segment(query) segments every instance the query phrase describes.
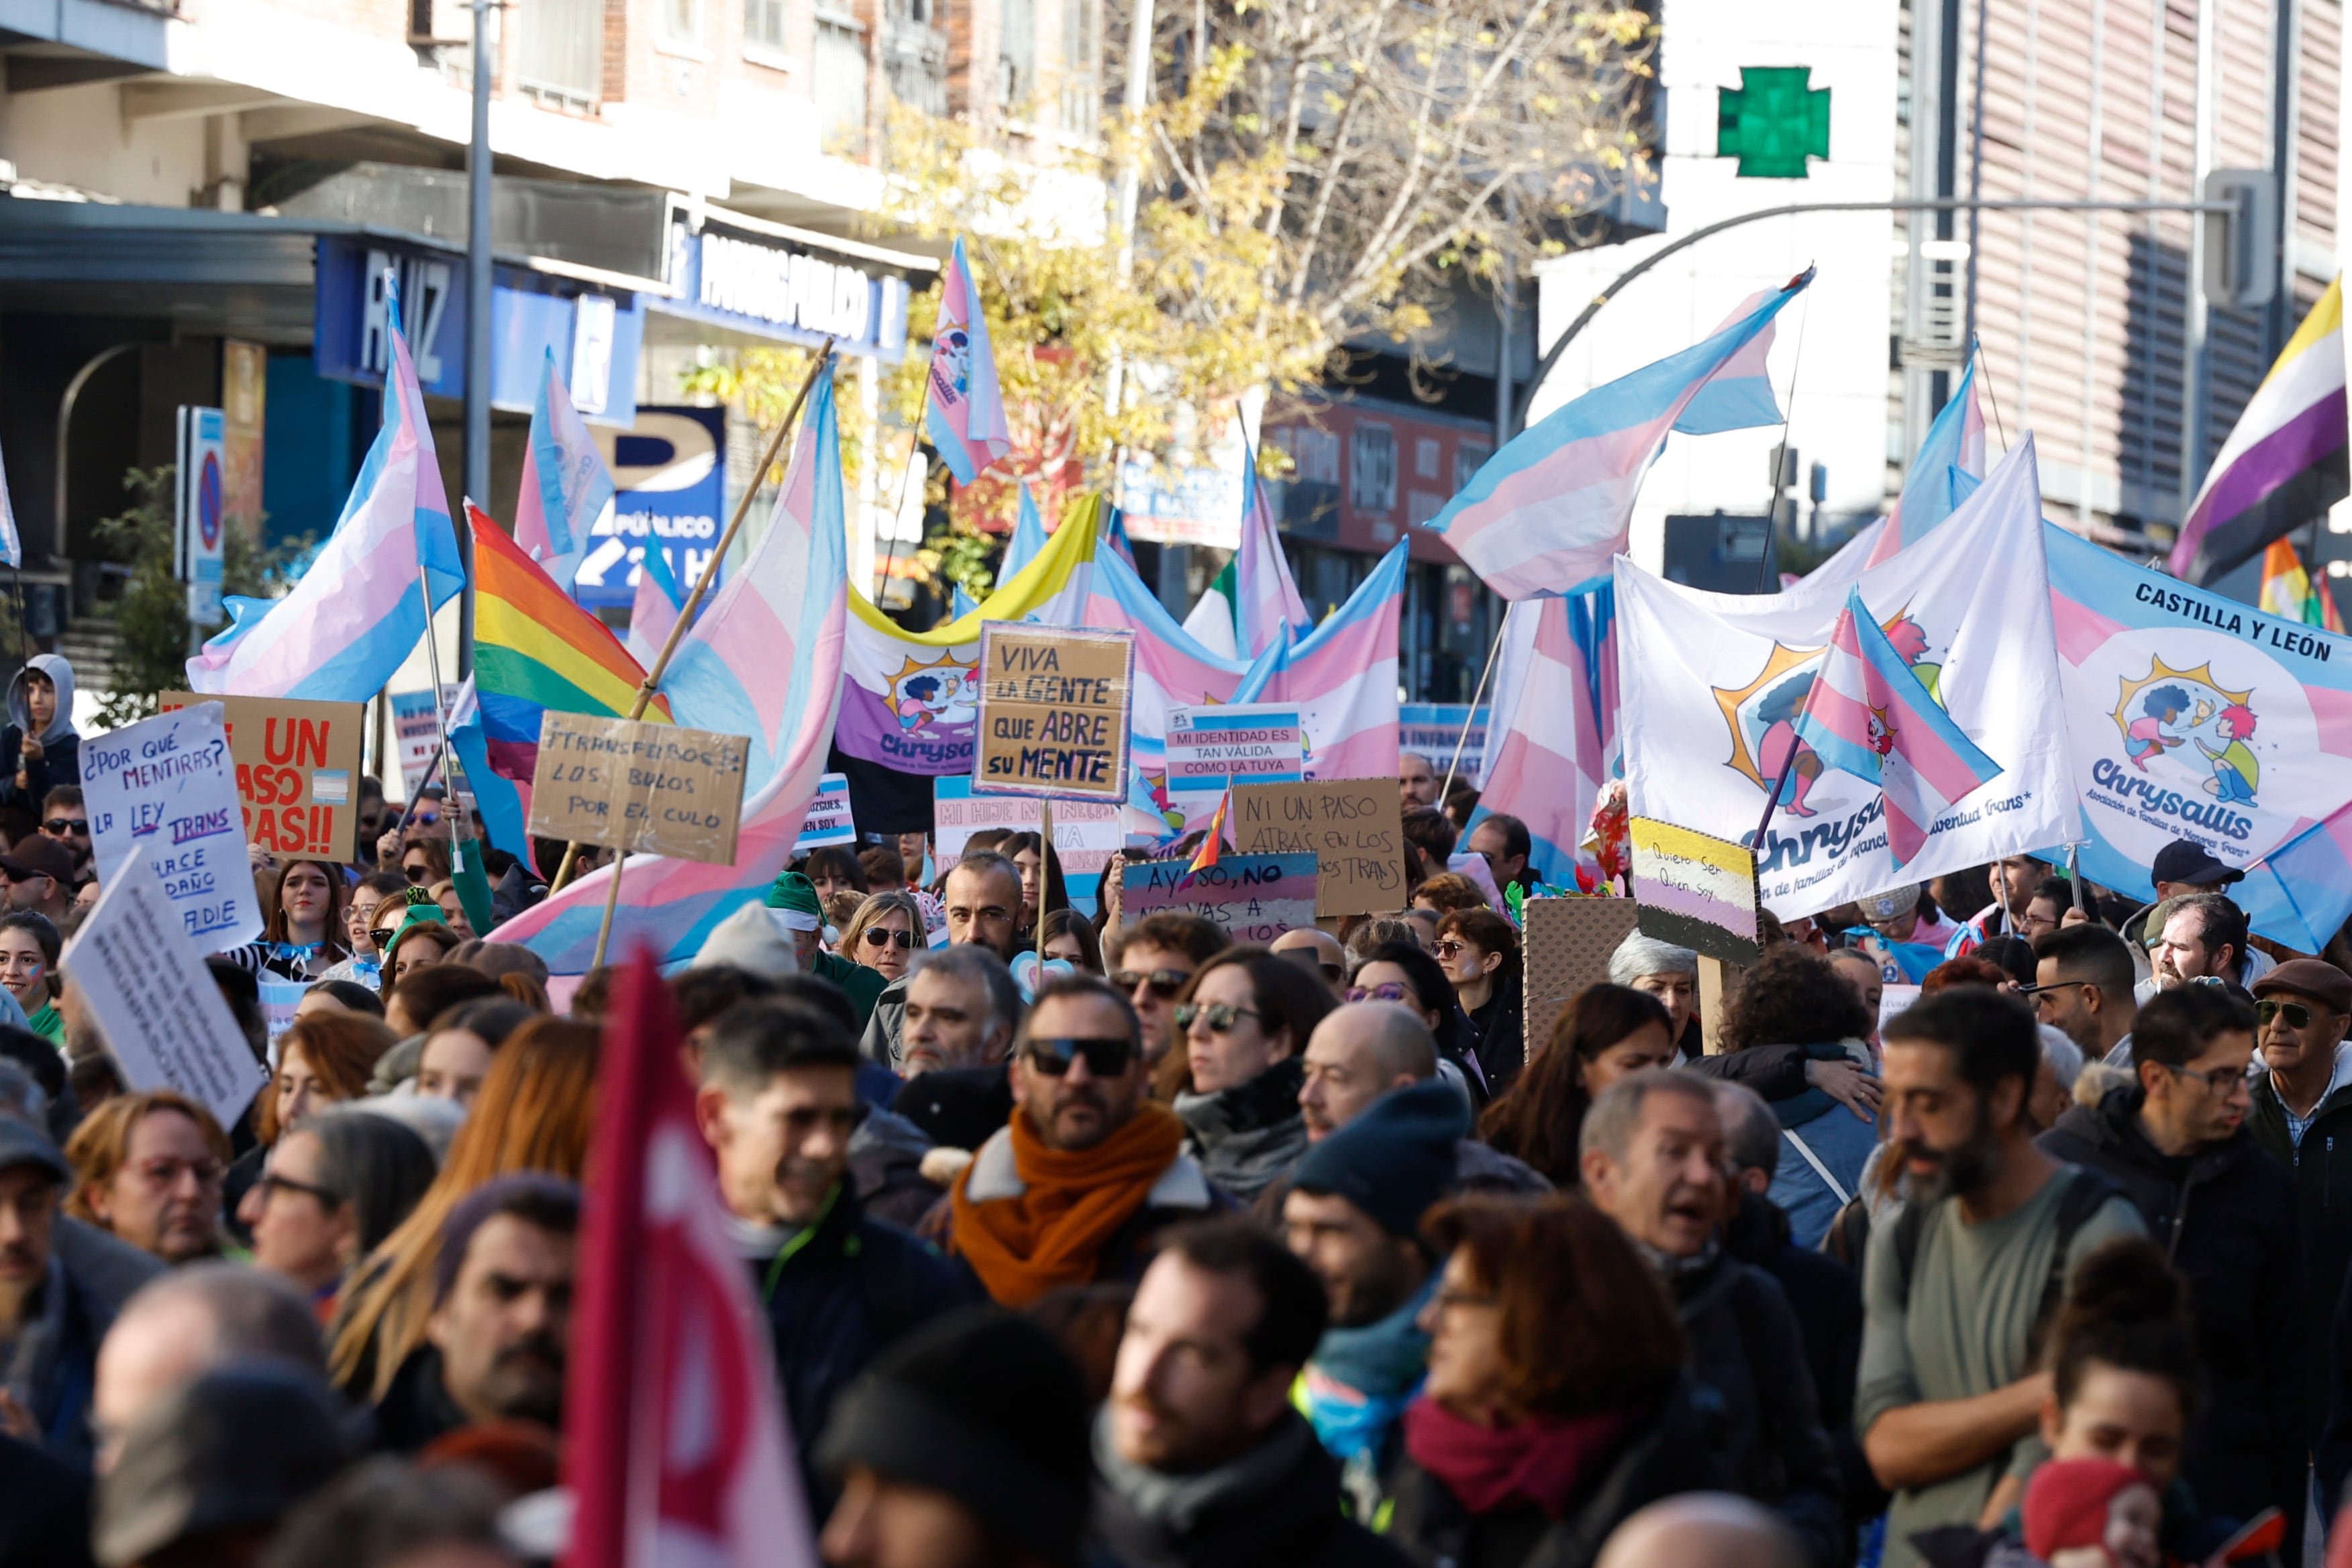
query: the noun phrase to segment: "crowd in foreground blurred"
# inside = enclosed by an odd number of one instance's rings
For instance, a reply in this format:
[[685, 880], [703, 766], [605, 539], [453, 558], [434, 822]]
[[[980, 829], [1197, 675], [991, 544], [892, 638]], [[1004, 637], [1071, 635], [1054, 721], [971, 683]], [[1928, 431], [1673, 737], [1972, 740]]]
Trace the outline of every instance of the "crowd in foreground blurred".
[[[1717, 1015], [1699, 1017], [1695, 955], [1636, 933], [1555, 1017], [1525, 1017], [1518, 925], [1469, 876], [1417, 874], [1407, 908], [1243, 946], [1190, 915], [1121, 917], [1115, 861], [1093, 917], [1068, 908], [1054, 852], [1034, 834], [978, 834], [942, 866], [926, 836], [811, 853], [664, 983], [733, 1245], [766, 1323], [810, 1534], [772, 1557], [861, 1568], [1557, 1568], [1706, 1565], [2131, 1568], [2314, 1555], [2352, 1467], [2352, 981], [2342, 953], [2283, 958], [2251, 943], [2222, 867], [2175, 845], [2147, 907], [2109, 899], [2022, 857], [1780, 926]], [[79, 795], [37, 777], [23, 738], [48, 722], [12, 699], [24, 768], [0, 793], [23, 820], [0, 863], [0, 1563], [478, 1568], [560, 1558], [573, 1516], [563, 1457], [573, 1294], [614, 970], [554, 982], [530, 949], [481, 939], [433, 808], [381, 822], [380, 868], [257, 862], [268, 936], [209, 963], [271, 1083], [234, 1128], [175, 1093], [129, 1091], [56, 967], [92, 883]], [[1496, 890], [1526, 889], [1526, 830], [1439, 789], [1424, 759], [1400, 767], [1415, 868], [1475, 853]], [[497, 919], [544, 891], [495, 859]], [[273, 1028], [263, 987], [306, 986], [290, 1020]]]

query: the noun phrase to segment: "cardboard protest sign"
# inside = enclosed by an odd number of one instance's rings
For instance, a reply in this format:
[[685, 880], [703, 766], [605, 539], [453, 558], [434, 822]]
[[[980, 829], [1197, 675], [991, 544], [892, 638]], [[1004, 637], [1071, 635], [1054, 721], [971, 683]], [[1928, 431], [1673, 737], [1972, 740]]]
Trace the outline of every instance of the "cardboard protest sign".
[[820, 846], [856, 842], [857, 835], [852, 815], [847, 778], [837, 772], [821, 775], [818, 791], [809, 808], [793, 848], [796, 855]]
[[1755, 856], [1747, 846], [1637, 815], [1627, 821], [1633, 892], [1639, 909], [1639, 927], [1645, 935], [1725, 962], [1741, 965], [1753, 963], [1759, 953], [1758, 928], [1758, 884]]
[[1310, 852], [1318, 856], [1318, 915], [1334, 916], [1401, 911], [1407, 902], [1399, 798], [1393, 779], [1334, 779], [1235, 788], [1231, 826], [1235, 848], [1245, 854]]
[[1548, 1042], [1561, 1007], [1583, 989], [1608, 979], [1608, 959], [1637, 923], [1634, 901], [1612, 897], [1559, 897], [1527, 899], [1523, 932], [1524, 1036], [1529, 1056]]
[[365, 704], [228, 696], [205, 699], [187, 692], [166, 692], [159, 695], [159, 708], [170, 713], [208, 699], [221, 704], [248, 841], [280, 857], [346, 862], [373, 857], [373, 846], [358, 846], [358, 791], [365, 720]]
[[1126, 797], [1129, 703], [1132, 685], [1133, 632], [1028, 626], [990, 622], [982, 627], [978, 739], [972, 781], [976, 791], [1123, 801]]
[[80, 749], [81, 779], [100, 880], [109, 889], [136, 861], [150, 864], [199, 954], [238, 946], [259, 937], [263, 925], [243, 827], [243, 811], [220, 700], [207, 700], [83, 740]]
[[102, 894], [60, 960], [86, 1016], [97, 1026], [131, 1090], [173, 1089], [204, 1104], [223, 1126], [233, 1125], [268, 1080], [203, 960], [203, 948], [186, 935], [184, 914], [144, 854], [133, 854], [105, 876]]
[[629, 852], [649, 852], [713, 864], [733, 863], [750, 743], [743, 737], [645, 722], [549, 711], [543, 719], [529, 825], [532, 835], [598, 844]]
[[1189, 856], [1127, 862], [1121, 873], [1121, 917], [1129, 921], [1163, 909], [1210, 919], [1234, 942], [1269, 943], [1287, 930], [1312, 927], [1316, 919], [1317, 856], [1307, 853], [1262, 854], [1227, 853], [1186, 882]]
[[1297, 705], [1236, 704], [1224, 706], [1179, 706], [1171, 708], [1166, 740], [1166, 789], [1171, 796], [1216, 796], [1232, 786], [1301, 781], [1305, 776], [1300, 713]]
[[[1096, 906], [1101, 875], [1112, 854], [1124, 847], [1123, 804], [1106, 801], [1054, 798], [1054, 842], [1072, 904], [1090, 915]], [[945, 776], [935, 779], [933, 849], [938, 866], [948, 869], [960, 858], [971, 833], [990, 829], [1033, 832], [1040, 831], [1044, 802], [1040, 798], [975, 794], [968, 778]]]

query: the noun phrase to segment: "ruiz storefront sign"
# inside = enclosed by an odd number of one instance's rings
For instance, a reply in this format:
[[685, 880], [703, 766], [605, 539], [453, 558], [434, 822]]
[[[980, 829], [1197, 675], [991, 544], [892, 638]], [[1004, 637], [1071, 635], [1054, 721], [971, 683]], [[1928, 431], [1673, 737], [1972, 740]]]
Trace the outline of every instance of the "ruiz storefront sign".
[[698, 216], [683, 205], [671, 212], [666, 277], [676, 297], [657, 302], [661, 313], [814, 346], [830, 336], [841, 352], [898, 363], [906, 354], [908, 284], [881, 267], [833, 252], [786, 227], [708, 211]]

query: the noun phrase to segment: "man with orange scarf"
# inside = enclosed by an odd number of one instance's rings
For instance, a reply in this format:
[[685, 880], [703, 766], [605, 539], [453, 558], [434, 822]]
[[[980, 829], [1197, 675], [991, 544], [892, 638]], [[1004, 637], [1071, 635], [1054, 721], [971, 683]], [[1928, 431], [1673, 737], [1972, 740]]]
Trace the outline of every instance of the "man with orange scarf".
[[1010, 1075], [1016, 1107], [1007, 1125], [984, 1143], [953, 1188], [949, 1244], [997, 1301], [1023, 1308], [1056, 1288], [1136, 1277], [1149, 1259], [1148, 1241], [1160, 1228], [1232, 1207], [1182, 1148], [1183, 1126], [1167, 1107], [1149, 1101], [1139, 1022], [1129, 1000], [1096, 976], [1079, 975], [1051, 979], [1043, 986], [1015, 1043]]

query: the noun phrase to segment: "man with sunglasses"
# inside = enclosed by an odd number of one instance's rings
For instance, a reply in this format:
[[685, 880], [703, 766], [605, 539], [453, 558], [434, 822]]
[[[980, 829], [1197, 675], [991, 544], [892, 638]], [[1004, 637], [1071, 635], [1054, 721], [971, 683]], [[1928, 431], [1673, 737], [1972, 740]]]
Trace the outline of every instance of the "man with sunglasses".
[[2210, 1396], [2188, 1432], [2182, 1475], [2204, 1508], [2242, 1520], [2275, 1505], [2299, 1526], [2309, 1444], [2305, 1390], [2319, 1384], [2323, 1323], [2302, 1325], [2303, 1243], [2294, 1211], [2293, 1177], [2260, 1146], [2247, 1124], [2257, 1014], [2219, 987], [2189, 987], [2163, 991], [2138, 1010], [2133, 1039], [2133, 1082], [2065, 1113], [2037, 1145], [2053, 1158], [2106, 1174], [2129, 1195], [2154, 1241], [2186, 1279]]
[[74, 853], [72, 878], [78, 883], [94, 874], [92, 843], [82, 789], [75, 785], [59, 785], [50, 789], [42, 803], [41, 831], [63, 843]]
[[984, 1143], [951, 1192], [948, 1243], [993, 1299], [1021, 1309], [1057, 1288], [1138, 1278], [1160, 1228], [1228, 1207], [1182, 1146], [1185, 1129], [1171, 1111], [1145, 1098], [1149, 1074], [1134, 1009], [1125, 997], [1098, 978], [1082, 975], [1055, 977], [1044, 983], [1016, 1040], [1011, 1081], [1016, 1108], [1006, 1125]]
[[1155, 1067], [1180, 1037], [1173, 1025], [1174, 998], [1200, 967], [1228, 943], [1219, 927], [1205, 919], [1174, 912], [1158, 912], [1122, 927], [1108, 951], [1110, 984], [1128, 998], [1139, 1019], [1145, 1060]]

